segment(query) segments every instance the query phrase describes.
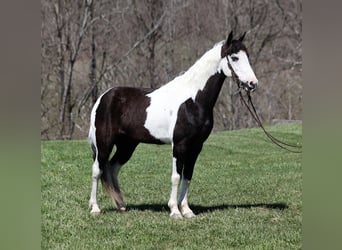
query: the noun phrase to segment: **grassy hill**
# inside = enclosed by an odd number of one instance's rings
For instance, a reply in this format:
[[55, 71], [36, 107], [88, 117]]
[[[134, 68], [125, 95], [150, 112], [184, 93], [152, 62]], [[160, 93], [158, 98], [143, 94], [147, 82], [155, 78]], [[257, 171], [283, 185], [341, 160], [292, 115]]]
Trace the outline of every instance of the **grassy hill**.
[[[169, 145], [160, 146], [140, 144], [129, 162], [123, 167], [119, 178], [128, 208], [127, 213], [118, 213], [105, 193], [99, 187], [98, 198], [102, 214], [98, 216], [91, 216], [88, 209], [91, 179], [91, 153], [87, 141], [43, 141], [41, 145], [41, 213], [42, 249], [242, 249], [301, 249], [302, 199], [302, 181], [301, 154], [290, 153], [279, 148], [270, 142], [260, 129], [246, 129], [242, 130], [213, 133], [206, 142], [196, 164], [189, 194], [189, 204], [198, 217], [188, 220], [170, 220], [167, 204], [171, 189], [171, 150]], [[301, 123], [268, 127], [267, 129], [275, 136], [291, 143], [301, 143]]]

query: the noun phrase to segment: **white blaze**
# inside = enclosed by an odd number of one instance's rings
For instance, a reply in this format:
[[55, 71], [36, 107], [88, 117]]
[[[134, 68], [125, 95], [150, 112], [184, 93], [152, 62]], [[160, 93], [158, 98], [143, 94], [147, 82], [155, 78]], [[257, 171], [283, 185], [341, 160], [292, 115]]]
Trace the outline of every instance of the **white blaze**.
[[[258, 82], [258, 81], [252, 68], [249, 62], [249, 60], [245, 51], [239, 51], [238, 53], [234, 54], [233, 54], [229, 56], [232, 67], [235, 72], [239, 78], [242, 82], [251, 82], [255, 83]], [[238, 59], [237, 61], [233, 61], [232, 58], [233, 57], [237, 57]]]

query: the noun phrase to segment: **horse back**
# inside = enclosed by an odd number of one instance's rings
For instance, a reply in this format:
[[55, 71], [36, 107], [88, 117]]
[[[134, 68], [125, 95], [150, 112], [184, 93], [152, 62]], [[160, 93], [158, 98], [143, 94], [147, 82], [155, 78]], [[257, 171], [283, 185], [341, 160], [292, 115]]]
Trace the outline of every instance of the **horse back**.
[[153, 91], [153, 89], [145, 88], [123, 87], [114, 87], [105, 93], [102, 97], [96, 111], [96, 117], [95, 124], [97, 131], [102, 131], [105, 135], [108, 138], [125, 136], [140, 142], [151, 143], [156, 143], [160, 144], [161, 142], [152, 136], [151, 136], [149, 132], [144, 126], [147, 114], [146, 109], [150, 104], [150, 98], [146, 95]]

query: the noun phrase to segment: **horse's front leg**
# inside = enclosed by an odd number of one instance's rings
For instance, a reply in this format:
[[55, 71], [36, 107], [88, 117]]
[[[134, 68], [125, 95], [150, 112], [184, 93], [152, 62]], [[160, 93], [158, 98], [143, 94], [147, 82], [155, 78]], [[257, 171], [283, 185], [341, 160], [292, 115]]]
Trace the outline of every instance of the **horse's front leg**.
[[[180, 210], [179, 212], [178, 204], [177, 200], [178, 188], [180, 181], [180, 173], [178, 173], [177, 168], [177, 160], [174, 156], [172, 164], [172, 169], [171, 182], [172, 184], [170, 198], [168, 202], [168, 205], [171, 211], [170, 216], [171, 217], [175, 219], [181, 219], [182, 217]], [[178, 164], [180, 164], [179, 161]]]
[[194, 169], [195, 163], [200, 152], [202, 148], [202, 144], [197, 143], [191, 147], [188, 147], [185, 154], [183, 155], [182, 159], [184, 159], [184, 162], [182, 174], [182, 184], [181, 191], [178, 203], [182, 214], [185, 218], [191, 218], [196, 216], [190, 208], [188, 202], [188, 192]]
[[182, 180], [182, 184], [181, 191], [179, 199], [179, 205], [182, 215], [186, 218], [190, 218], [195, 217], [195, 215], [188, 205], [188, 198], [187, 198], [190, 182], [190, 180], [186, 179], [183, 176]]

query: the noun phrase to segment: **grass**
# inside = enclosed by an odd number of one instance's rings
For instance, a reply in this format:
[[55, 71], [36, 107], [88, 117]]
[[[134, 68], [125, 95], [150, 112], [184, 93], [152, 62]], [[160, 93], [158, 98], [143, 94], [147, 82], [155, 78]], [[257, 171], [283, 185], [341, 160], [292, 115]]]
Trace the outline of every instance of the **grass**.
[[[302, 199], [302, 181], [301, 154], [288, 153], [269, 142], [260, 129], [246, 129], [242, 130], [213, 133], [205, 144], [196, 165], [190, 189], [189, 198], [190, 206], [198, 217], [188, 220], [171, 220], [167, 203], [171, 188], [170, 178], [171, 170], [171, 146], [139, 145], [132, 158], [120, 171], [120, 181], [128, 208], [127, 213], [118, 213], [107, 196], [100, 187], [98, 197], [102, 214], [98, 216], [91, 216], [88, 209], [91, 179], [91, 155], [88, 143], [84, 141], [43, 141], [41, 145], [41, 215], [42, 249], [301, 249]], [[267, 128], [273, 135], [292, 143], [301, 141], [301, 123], [269, 127]]]

